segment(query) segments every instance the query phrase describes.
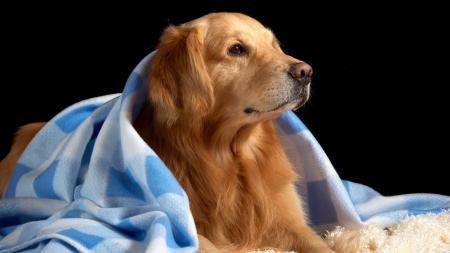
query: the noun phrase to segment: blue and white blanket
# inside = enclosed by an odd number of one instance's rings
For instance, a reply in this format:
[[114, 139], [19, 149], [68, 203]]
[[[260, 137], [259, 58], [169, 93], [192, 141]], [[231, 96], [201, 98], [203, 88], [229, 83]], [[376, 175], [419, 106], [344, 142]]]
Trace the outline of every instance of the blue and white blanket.
[[[188, 198], [171, 173], [153, 151], [140, 137], [132, 125], [141, 110], [146, 99], [147, 89], [146, 83], [153, 52], [137, 66], [130, 76], [122, 93], [89, 99], [78, 103], [66, 109], [56, 116], [40, 131], [27, 148], [16, 166], [4, 196], [0, 203], [0, 252], [74, 252], [195, 252], [198, 246], [195, 224], [189, 209]], [[283, 143], [288, 148], [287, 155], [302, 178], [298, 185], [298, 192], [302, 195], [313, 226], [320, 234], [338, 225], [350, 228], [357, 228], [370, 221], [382, 225], [390, 225], [406, 215], [441, 211], [450, 208], [450, 197], [436, 194], [414, 194], [385, 197], [366, 186], [341, 180], [324, 152], [311, 133], [291, 111], [281, 114], [275, 121]]]

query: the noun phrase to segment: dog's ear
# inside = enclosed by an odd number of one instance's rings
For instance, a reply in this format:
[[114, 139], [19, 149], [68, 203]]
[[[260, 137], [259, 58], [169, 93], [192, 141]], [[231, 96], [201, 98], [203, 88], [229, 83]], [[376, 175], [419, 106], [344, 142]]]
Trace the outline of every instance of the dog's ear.
[[203, 43], [204, 35], [204, 27], [168, 26], [161, 37], [157, 52], [152, 62], [151, 73], [149, 79], [149, 98], [158, 113], [164, 113], [166, 120], [169, 124], [173, 124], [183, 116], [188, 116], [187, 120], [195, 120], [204, 116], [212, 106], [214, 102], [213, 88], [210, 79], [204, 60], [204, 47]]

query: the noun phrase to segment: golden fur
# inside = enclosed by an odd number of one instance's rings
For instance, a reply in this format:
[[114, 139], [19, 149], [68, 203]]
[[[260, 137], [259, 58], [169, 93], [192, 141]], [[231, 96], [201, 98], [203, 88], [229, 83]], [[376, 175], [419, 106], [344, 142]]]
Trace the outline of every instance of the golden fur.
[[[152, 63], [149, 84], [148, 102], [134, 125], [138, 132], [170, 169], [188, 195], [200, 242], [200, 252], [242, 252], [259, 249], [293, 250], [299, 252], [334, 253], [307, 224], [300, 200], [293, 185], [297, 177], [285, 154], [272, 122], [281, 112], [298, 108], [307, 101], [312, 70], [307, 64], [283, 53], [273, 33], [255, 20], [245, 15], [236, 13], [213, 13], [179, 26], [169, 26], [164, 32]], [[0, 164], [0, 173], [8, 178], [20, 154], [34, 135], [43, 124], [23, 126], [19, 131], [10, 153]], [[4, 179], [0, 183], [0, 194], [4, 190], [6, 183]]]

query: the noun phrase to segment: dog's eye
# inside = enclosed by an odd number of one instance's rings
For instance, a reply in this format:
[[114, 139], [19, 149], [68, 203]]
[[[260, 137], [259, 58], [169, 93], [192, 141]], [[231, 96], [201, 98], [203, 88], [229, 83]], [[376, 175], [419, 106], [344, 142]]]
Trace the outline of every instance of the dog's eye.
[[243, 53], [244, 51], [242, 45], [238, 44], [233, 45], [231, 48], [230, 48], [228, 52], [233, 55], [239, 55]]

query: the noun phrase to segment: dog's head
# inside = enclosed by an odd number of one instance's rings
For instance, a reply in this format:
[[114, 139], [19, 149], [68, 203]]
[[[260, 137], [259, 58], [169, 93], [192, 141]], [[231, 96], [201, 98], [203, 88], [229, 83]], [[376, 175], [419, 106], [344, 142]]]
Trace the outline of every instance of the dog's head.
[[283, 53], [273, 33], [251, 17], [237, 13], [213, 13], [179, 26], [170, 26], [166, 29], [161, 37], [157, 53], [152, 63], [152, 71], [149, 80], [149, 98], [154, 107], [158, 108], [159, 113], [163, 113], [166, 121], [172, 124], [183, 118], [191, 122], [209, 115], [213, 117], [228, 115], [247, 123], [259, 121], [263, 119], [277, 117], [282, 111], [297, 109], [306, 102], [309, 96], [309, 85], [311, 81], [312, 68], [307, 64]]

